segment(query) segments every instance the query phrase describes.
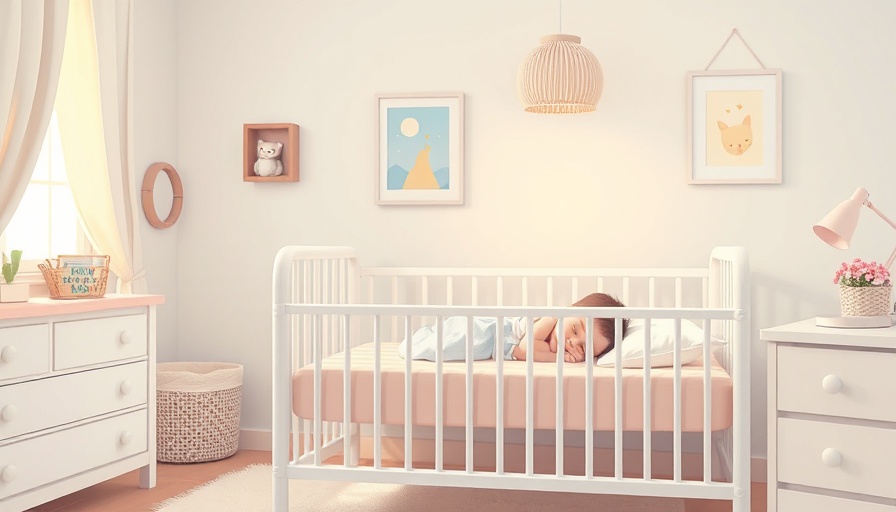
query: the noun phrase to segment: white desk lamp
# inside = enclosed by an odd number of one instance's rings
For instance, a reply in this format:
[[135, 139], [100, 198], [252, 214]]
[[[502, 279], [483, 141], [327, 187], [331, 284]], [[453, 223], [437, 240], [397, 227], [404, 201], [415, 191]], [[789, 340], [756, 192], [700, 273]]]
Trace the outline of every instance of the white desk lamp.
[[[866, 206], [877, 214], [896, 230], [896, 224], [881, 212], [870, 202], [867, 190], [863, 188], [858, 188], [849, 199], [842, 202], [813, 227], [813, 231], [821, 240], [838, 249], [844, 249], [848, 248], [858, 222], [861, 207]], [[816, 317], [817, 326], [848, 328], [863, 328], [888, 327], [893, 324], [891, 317], [887, 316], [858, 316]], [[888, 270], [896, 257], [896, 248], [884, 265]]]

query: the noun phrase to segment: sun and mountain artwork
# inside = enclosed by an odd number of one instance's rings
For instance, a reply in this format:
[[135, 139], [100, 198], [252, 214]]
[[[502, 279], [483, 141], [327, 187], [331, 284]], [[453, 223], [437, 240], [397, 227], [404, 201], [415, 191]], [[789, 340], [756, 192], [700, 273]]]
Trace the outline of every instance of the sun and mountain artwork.
[[706, 165], [724, 167], [745, 166], [763, 166], [763, 131], [762, 106], [763, 92], [759, 90], [740, 90], [722, 91], [706, 91]]
[[418, 107], [392, 107], [386, 109], [386, 159], [387, 171], [386, 190], [392, 191], [403, 190], [448, 190], [451, 184], [449, 168], [450, 152], [450, 129], [449, 106], [420, 106]]

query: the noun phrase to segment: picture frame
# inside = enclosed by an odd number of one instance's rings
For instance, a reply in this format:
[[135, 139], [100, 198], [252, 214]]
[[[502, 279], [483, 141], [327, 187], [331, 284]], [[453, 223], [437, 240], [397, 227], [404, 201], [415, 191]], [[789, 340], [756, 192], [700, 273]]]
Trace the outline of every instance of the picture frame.
[[375, 202], [379, 205], [462, 205], [464, 201], [464, 96], [462, 92], [441, 93], [376, 94], [376, 146]]
[[687, 159], [686, 180], [690, 184], [782, 184], [782, 71], [778, 69], [692, 71], [687, 73]]

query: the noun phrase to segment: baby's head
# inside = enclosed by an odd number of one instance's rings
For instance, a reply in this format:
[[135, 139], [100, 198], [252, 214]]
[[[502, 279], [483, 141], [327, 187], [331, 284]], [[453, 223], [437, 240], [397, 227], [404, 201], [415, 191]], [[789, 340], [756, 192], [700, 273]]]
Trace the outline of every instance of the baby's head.
[[[594, 357], [599, 357], [612, 349], [615, 345], [615, 318], [595, 318], [593, 327], [594, 331]], [[572, 305], [576, 307], [624, 307], [624, 304], [615, 298], [605, 293], [593, 293], [584, 297]], [[629, 320], [624, 318], [622, 321], [622, 338], [624, 338], [628, 328]], [[585, 338], [582, 338], [582, 344]]]

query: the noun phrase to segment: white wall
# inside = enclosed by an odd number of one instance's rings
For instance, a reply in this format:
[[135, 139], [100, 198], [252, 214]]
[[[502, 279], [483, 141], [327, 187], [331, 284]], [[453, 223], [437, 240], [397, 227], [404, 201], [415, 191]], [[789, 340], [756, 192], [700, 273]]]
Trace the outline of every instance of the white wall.
[[[578, 34], [604, 67], [605, 91], [595, 114], [576, 116], [545, 116], [523, 113], [516, 95], [516, 68], [542, 35], [557, 32], [557, 2], [544, 0], [422, 2], [193, 0], [177, 3], [177, 126], [164, 126], [177, 134], [177, 159], [187, 194], [177, 242], [177, 357], [186, 360], [217, 360], [245, 364], [242, 428], [270, 429], [270, 309], [272, 260], [277, 249], [286, 244], [344, 244], [358, 247], [365, 265], [650, 266], [703, 266], [713, 245], [746, 245], [753, 270], [753, 456], [765, 456], [765, 346], [759, 340], [759, 329], [837, 310], [837, 290], [831, 282], [835, 268], [848, 257], [884, 260], [896, 242], [896, 234], [869, 211], [864, 213], [851, 250], [838, 252], [814, 238], [810, 226], [859, 186], [867, 187], [878, 207], [896, 217], [896, 179], [890, 159], [896, 115], [892, 89], [896, 79], [896, 37], [889, 20], [896, 19], [896, 3], [880, 0], [856, 0], [847, 5], [833, 0], [754, 1], [570, 0], [563, 3], [563, 32]], [[690, 186], [685, 183], [686, 71], [703, 69], [735, 26], [767, 66], [784, 69], [783, 185]], [[379, 207], [374, 204], [374, 93], [459, 90], [465, 93], [466, 204], [461, 207]], [[246, 183], [241, 179], [242, 123], [289, 122], [301, 125], [301, 182], [280, 184]], [[741, 43], [734, 39], [712, 69], [757, 66]], [[171, 239], [147, 236], [148, 252]], [[168, 94], [144, 84], [144, 94], [162, 94], [167, 109]], [[546, 227], [554, 233], [548, 238], [532, 238]]]
[[[174, 0], [152, 0], [134, 2], [134, 125], [136, 185], [138, 201], [145, 171], [153, 162], [162, 161], [170, 163], [182, 174], [178, 161], [177, 114], [177, 62], [176, 5]], [[177, 276], [178, 262], [177, 245], [180, 223], [166, 230], [157, 230], [147, 222], [141, 208], [139, 214], [148, 292], [165, 295], [166, 303], [157, 307], [157, 345], [159, 361], [177, 360], [177, 323], [178, 309]], [[170, 209], [172, 191], [163, 173], [156, 182], [155, 198], [158, 214], [164, 219]]]

